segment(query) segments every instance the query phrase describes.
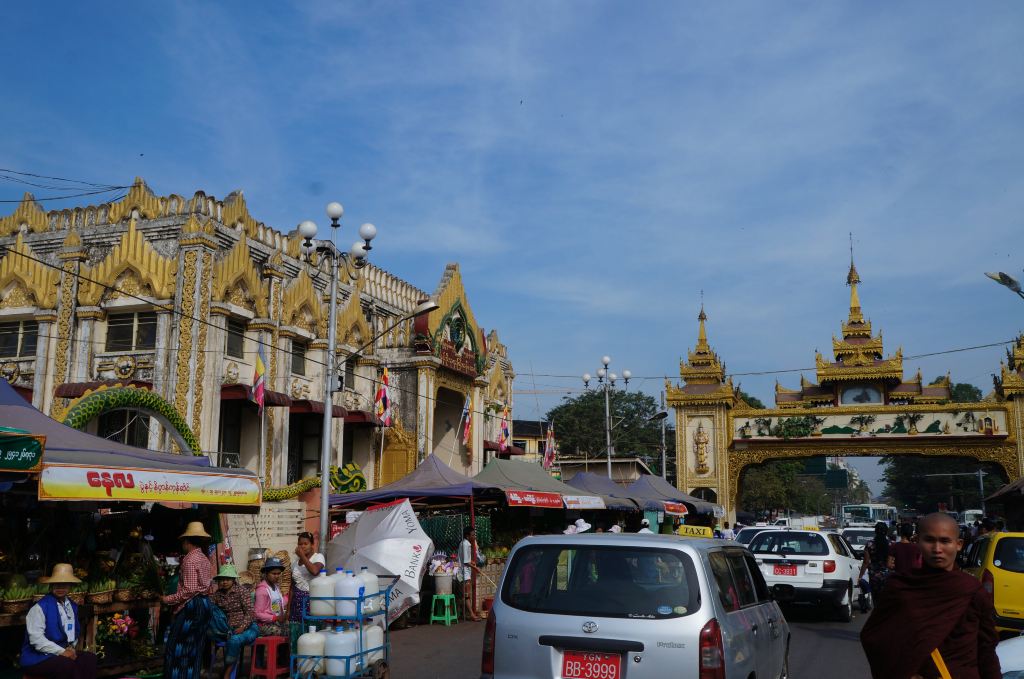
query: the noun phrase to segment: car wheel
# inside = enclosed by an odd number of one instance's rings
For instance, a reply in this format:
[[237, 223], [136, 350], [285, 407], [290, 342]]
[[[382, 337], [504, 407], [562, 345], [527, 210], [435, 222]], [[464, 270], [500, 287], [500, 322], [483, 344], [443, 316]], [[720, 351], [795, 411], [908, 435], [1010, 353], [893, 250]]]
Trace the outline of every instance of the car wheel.
[[839, 603], [837, 614], [837, 617], [840, 622], [852, 622], [853, 616], [852, 589], [848, 587], [842, 599]]

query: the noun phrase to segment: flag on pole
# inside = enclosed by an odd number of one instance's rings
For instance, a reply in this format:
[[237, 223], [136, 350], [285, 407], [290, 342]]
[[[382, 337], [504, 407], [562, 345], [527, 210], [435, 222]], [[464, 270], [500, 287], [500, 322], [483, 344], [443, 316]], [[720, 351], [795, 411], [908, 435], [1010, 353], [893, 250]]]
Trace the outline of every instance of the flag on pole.
[[548, 428], [545, 444], [545, 452], [543, 460], [543, 469], [550, 469], [554, 461], [556, 450], [556, 445], [554, 435], [554, 426], [552, 422]]
[[471, 445], [472, 429], [472, 400], [471, 396], [467, 396], [462, 415], [463, 423], [463, 434], [462, 432], [463, 444], [467, 447]]
[[251, 391], [251, 400], [257, 404], [259, 413], [262, 414], [265, 402], [265, 364], [263, 346], [259, 344], [255, 361], [254, 376]]
[[499, 439], [499, 450], [502, 452], [506, 451], [510, 444], [510, 436], [508, 420], [509, 411], [507, 405], [504, 409], [500, 426]]
[[375, 406], [376, 416], [383, 426], [388, 427], [392, 426], [392, 404], [390, 392], [389, 377], [389, 373], [386, 366], [383, 371], [381, 383], [376, 395], [375, 402]]

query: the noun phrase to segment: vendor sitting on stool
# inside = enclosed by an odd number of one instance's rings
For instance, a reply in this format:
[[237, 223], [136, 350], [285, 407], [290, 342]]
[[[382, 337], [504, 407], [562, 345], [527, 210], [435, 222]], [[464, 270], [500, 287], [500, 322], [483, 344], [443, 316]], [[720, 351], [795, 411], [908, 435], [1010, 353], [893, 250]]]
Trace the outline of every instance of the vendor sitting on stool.
[[218, 588], [210, 597], [212, 602], [225, 612], [232, 635], [225, 640], [224, 655], [224, 679], [229, 679], [235, 664], [239, 661], [243, 648], [253, 643], [258, 635], [258, 629], [254, 617], [254, 609], [251, 594], [236, 583], [238, 575], [234, 565], [228, 564], [221, 566], [214, 580]]
[[50, 592], [30, 609], [26, 618], [26, 632], [21, 652], [20, 661], [24, 674], [51, 679], [94, 679], [96, 675], [96, 655], [86, 652], [76, 652], [75, 647], [81, 631], [77, 605], [67, 598], [72, 585], [81, 583], [74, 575], [72, 565], [65, 563], [55, 564], [52, 576], [39, 579], [41, 583], [50, 585]]
[[281, 636], [288, 637], [288, 597], [281, 592], [279, 584], [284, 567], [283, 563], [279, 558], [271, 557], [265, 560], [262, 570], [264, 578], [255, 589], [255, 616], [258, 626], [260, 636]]

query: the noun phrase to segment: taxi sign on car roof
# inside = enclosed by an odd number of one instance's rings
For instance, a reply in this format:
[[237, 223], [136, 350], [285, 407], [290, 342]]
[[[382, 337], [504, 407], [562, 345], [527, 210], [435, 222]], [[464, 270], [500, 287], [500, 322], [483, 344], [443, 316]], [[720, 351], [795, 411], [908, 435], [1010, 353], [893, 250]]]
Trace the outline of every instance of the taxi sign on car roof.
[[702, 526], [684, 525], [679, 526], [677, 533], [681, 536], [707, 538], [713, 538], [714, 536], [712, 529], [708, 527]]

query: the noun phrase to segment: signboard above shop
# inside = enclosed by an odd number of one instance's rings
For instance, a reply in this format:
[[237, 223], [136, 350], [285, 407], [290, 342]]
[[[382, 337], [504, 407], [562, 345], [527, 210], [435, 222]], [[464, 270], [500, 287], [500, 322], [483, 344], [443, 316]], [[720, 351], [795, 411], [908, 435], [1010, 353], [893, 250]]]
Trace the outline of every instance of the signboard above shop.
[[35, 436], [26, 431], [7, 427], [0, 427], [0, 471], [34, 472], [40, 469], [46, 436]]
[[562, 502], [562, 497], [559, 493], [527, 491], [507, 490], [505, 493], [509, 506], [520, 506], [533, 507], [554, 508], [561, 509], [563, 505]]

